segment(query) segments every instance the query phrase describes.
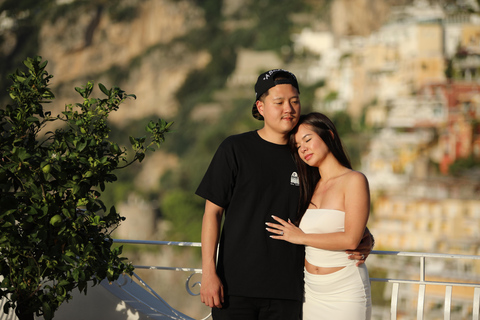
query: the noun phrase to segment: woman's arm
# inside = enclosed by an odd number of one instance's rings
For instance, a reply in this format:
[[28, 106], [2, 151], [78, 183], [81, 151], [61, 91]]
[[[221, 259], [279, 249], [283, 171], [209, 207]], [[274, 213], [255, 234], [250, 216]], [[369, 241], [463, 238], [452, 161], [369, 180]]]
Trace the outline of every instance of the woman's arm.
[[273, 218], [281, 224], [267, 223], [267, 230], [273, 233], [272, 238], [286, 241], [297, 244], [310, 246], [328, 250], [351, 250], [356, 249], [364, 234], [370, 208], [370, 200], [368, 182], [365, 176], [361, 173], [357, 172], [353, 172], [344, 187], [345, 223], [345, 231], [325, 234], [306, 234], [292, 223], [289, 221], [287, 222], [277, 217]]

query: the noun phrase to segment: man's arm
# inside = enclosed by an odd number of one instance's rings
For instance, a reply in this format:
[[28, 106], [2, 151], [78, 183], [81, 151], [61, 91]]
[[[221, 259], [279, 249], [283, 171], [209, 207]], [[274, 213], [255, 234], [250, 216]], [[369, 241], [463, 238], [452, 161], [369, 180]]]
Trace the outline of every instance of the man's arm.
[[373, 235], [372, 235], [367, 227], [366, 226], [364, 234], [360, 243], [356, 249], [354, 250], [350, 250], [346, 251], [349, 255], [350, 253], [349, 259], [358, 260], [357, 265], [358, 266], [361, 264], [365, 263], [366, 259], [373, 249], [375, 242]]
[[217, 250], [219, 239], [221, 222], [224, 210], [223, 208], [207, 200], [206, 201], [205, 210], [203, 218], [201, 239], [202, 245], [202, 273], [201, 288], [200, 292], [201, 300], [206, 306], [221, 308], [224, 301], [223, 285], [220, 280], [216, 272], [216, 264]]

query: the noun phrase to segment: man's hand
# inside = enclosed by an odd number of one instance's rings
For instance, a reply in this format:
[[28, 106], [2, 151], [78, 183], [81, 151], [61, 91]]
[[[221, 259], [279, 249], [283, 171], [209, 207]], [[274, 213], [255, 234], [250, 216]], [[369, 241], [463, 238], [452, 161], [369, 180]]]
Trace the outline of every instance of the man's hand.
[[220, 232], [220, 226], [224, 210], [223, 208], [206, 199], [205, 212], [203, 218], [201, 239], [202, 245], [202, 277], [200, 293], [202, 303], [212, 308], [214, 307], [221, 308], [224, 301], [224, 290], [223, 285], [216, 272], [216, 260], [218, 243]]
[[224, 296], [223, 285], [220, 280], [216, 274], [210, 276], [202, 275], [200, 294], [201, 298], [201, 302], [207, 306], [212, 308], [214, 307], [218, 308], [222, 308], [222, 303], [224, 303]]
[[371, 252], [373, 248], [375, 242], [373, 236], [370, 232], [368, 228], [365, 228], [365, 231], [361, 241], [357, 248], [354, 250], [347, 250], [346, 253], [349, 254], [349, 259], [353, 260], [357, 260], [356, 266], [357, 265], [358, 266], [364, 263], [366, 259]]

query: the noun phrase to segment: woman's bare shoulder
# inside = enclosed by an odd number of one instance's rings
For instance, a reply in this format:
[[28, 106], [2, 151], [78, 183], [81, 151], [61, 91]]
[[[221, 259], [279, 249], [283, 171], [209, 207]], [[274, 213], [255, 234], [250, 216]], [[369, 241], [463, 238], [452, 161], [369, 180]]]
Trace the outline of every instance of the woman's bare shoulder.
[[368, 186], [368, 180], [366, 176], [361, 172], [353, 170], [349, 171], [344, 177], [344, 183], [351, 186], [366, 185]]

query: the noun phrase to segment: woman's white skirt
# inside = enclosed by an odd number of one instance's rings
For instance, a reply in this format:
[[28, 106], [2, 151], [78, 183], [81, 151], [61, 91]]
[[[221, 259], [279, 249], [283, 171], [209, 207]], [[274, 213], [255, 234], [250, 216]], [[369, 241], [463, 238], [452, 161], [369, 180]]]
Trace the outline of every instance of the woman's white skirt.
[[305, 298], [303, 306], [303, 320], [319, 320], [324, 319], [333, 320], [369, 320], [371, 317], [371, 299], [369, 275], [365, 263], [358, 267], [354, 265], [350, 265], [334, 273], [323, 275], [311, 274], [305, 270]]

